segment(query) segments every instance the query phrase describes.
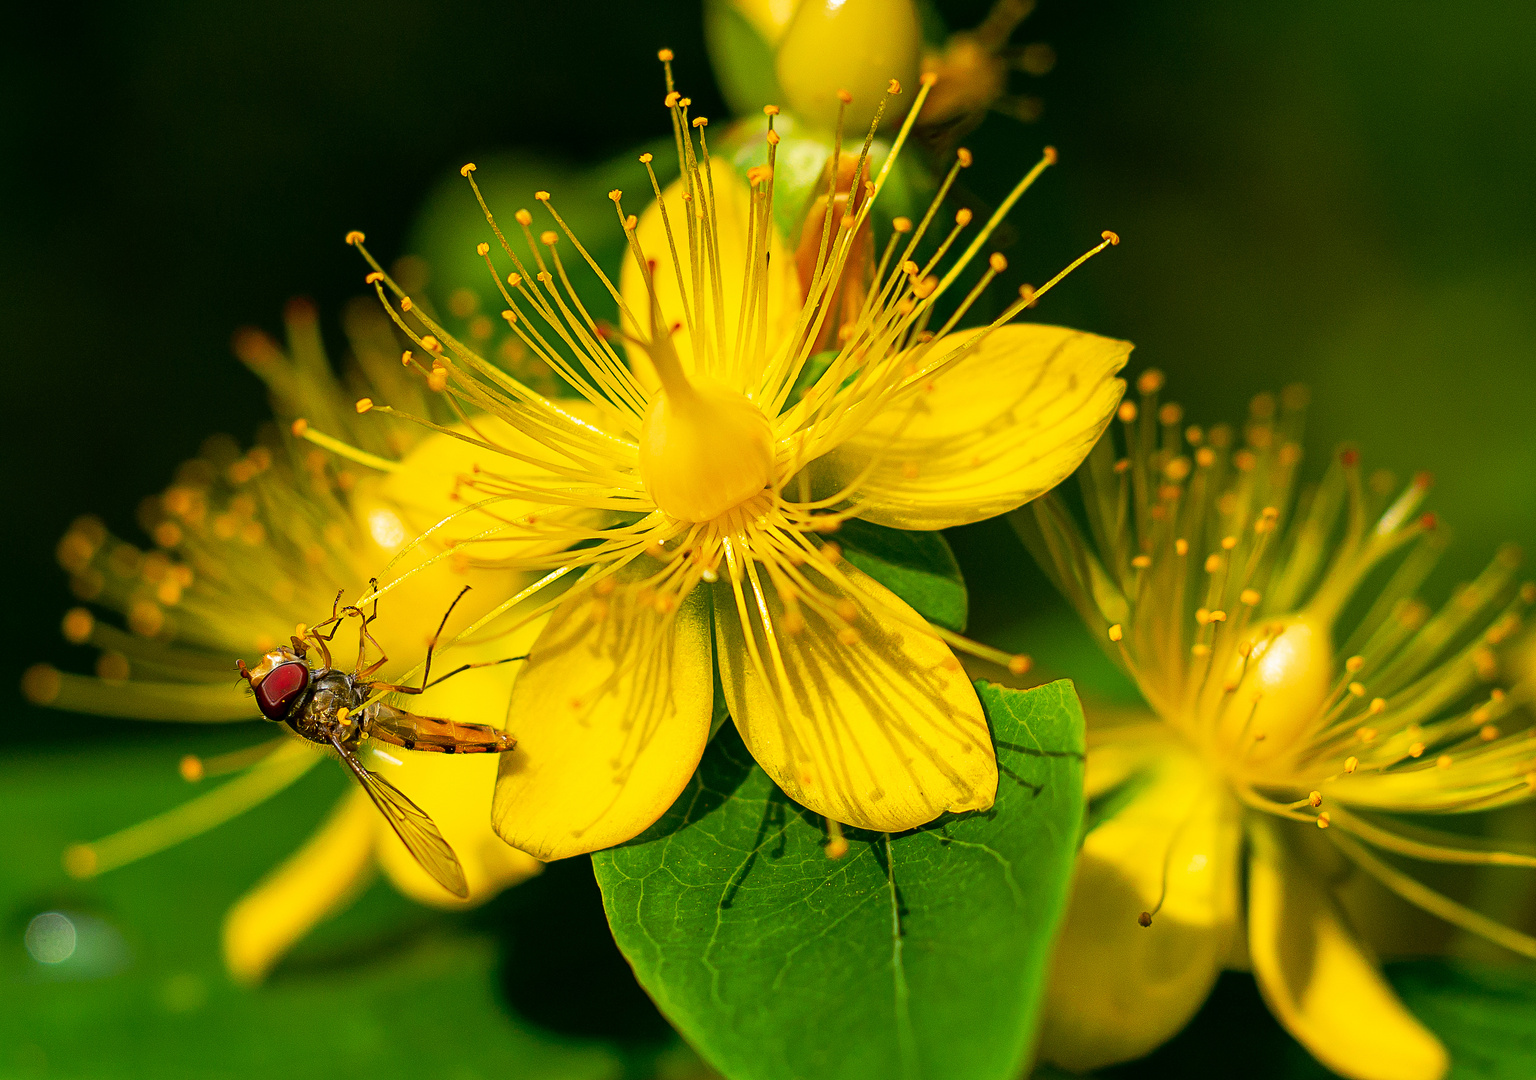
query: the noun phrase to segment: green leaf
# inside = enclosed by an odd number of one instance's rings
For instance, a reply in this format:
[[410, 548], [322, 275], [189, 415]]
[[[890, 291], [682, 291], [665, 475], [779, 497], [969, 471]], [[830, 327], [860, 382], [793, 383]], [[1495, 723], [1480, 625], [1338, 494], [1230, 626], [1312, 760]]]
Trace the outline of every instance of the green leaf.
[[881, 526], [851, 518], [843, 524], [837, 537], [848, 560], [902, 598], [926, 619], [955, 631], [964, 631], [968, 614], [968, 598], [965, 583], [954, 555], [944, 537], [939, 532], [911, 532]]
[[1001, 782], [991, 811], [952, 816], [897, 837], [848, 830], [849, 852], [837, 861], [827, 858], [822, 820], [787, 799], [755, 764], [731, 726], [716, 737], [693, 780], [664, 818], [633, 843], [593, 857], [610, 925], [642, 984], [699, 1052], [732, 1080], [926, 1080], [1005, 1080], [1018, 1076], [1035, 1031], [1050, 943], [1064, 907], [1082, 812], [1083, 718], [1072, 685], [1066, 680], [1024, 692], [977, 683], [997, 743]]
[[1440, 960], [1423, 960], [1390, 965], [1387, 972], [1406, 1005], [1445, 1042], [1453, 1061], [1448, 1080], [1527, 1080], [1536, 1075], [1536, 974], [1528, 964], [1506, 968]]
[[[64, 877], [59, 855], [68, 843], [93, 838], [175, 806], [195, 790], [177, 776], [176, 761], [184, 752], [220, 752], [270, 737], [265, 728], [240, 727], [138, 746], [9, 754], [0, 791], [0, 814], [13, 823], [0, 869], [0, 916], [8, 944], [0, 953], [0, 983], [9, 987], [0, 1016], [0, 1076], [110, 1077], [114, 1080], [199, 1080], [204, 1077], [281, 1076], [288, 1080], [365, 1076], [372, 1080], [513, 1075], [528, 1080], [621, 1080], [637, 1049], [548, 1031], [510, 1013], [502, 1001], [507, 970], [528, 965], [527, 956], [507, 956], [484, 911], [462, 914], [430, 913], [378, 883], [349, 910], [313, 931], [264, 985], [249, 990], [230, 983], [220, 960], [220, 923], [232, 903], [312, 832], [348, 783], [338, 768], [319, 767], [287, 791], [233, 821], [165, 852], [82, 883]], [[63, 913], [74, 926], [74, 951], [57, 963], [40, 963], [22, 945], [31, 921], [50, 912]], [[664, 1043], [647, 1052], [677, 1057]]]

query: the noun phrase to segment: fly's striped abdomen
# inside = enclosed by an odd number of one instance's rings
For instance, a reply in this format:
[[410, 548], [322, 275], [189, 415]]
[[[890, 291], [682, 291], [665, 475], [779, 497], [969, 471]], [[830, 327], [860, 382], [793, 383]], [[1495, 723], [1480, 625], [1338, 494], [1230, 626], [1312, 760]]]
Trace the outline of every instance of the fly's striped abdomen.
[[364, 727], [365, 735], [410, 751], [446, 753], [497, 753], [512, 749], [517, 744], [513, 737], [489, 725], [461, 723], [447, 719], [414, 714], [379, 701], [370, 708]]

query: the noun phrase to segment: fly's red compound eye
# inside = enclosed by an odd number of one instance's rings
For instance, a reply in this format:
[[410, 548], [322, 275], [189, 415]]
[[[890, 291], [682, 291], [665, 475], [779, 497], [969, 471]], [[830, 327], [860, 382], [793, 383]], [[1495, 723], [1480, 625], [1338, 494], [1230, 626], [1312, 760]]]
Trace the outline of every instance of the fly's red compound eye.
[[285, 719], [294, 702], [307, 688], [310, 674], [307, 665], [300, 661], [293, 661], [275, 666], [254, 689], [255, 696], [259, 709], [268, 720], [277, 721]]

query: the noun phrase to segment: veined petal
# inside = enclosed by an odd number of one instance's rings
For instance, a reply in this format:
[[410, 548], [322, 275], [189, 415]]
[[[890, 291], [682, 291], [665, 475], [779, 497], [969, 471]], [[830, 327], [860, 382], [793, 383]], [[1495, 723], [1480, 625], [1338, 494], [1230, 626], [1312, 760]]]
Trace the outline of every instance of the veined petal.
[[[451, 895], [422, 868], [381, 815], [375, 815], [379, 863], [396, 888], [416, 901], [442, 908], [473, 907], [542, 869], [539, 861], [503, 842], [491, 828], [490, 801], [496, 784], [497, 756], [488, 754], [454, 755], [405, 751], [391, 745], [366, 745], [362, 757], [364, 765], [382, 775], [430, 815], [462, 864], [470, 893], [464, 900]], [[503, 726], [512, 687], [523, 662], [515, 661], [462, 672], [418, 696], [402, 700], [404, 705], [419, 714], [448, 717], [458, 722]], [[491, 661], [526, 653], [547, 621], [540, 618], [507, 636], [485, 643], [448, 649], [438, 656], [434, 670], [449, 671], [463, 663]]]
[[706, 596], [695, 589], [672, 614], [662, 614], [632, 586], [645, 571], [634, 565], [610, 595], [599, 596], [595, 587], [580, 587], [555, 610], [514, 687], [507, 727], [518, 739], [518, 748], [502, 755], [491, 813], [495, 831], [508, 843], [545, 862], [600, 849], [632, 839], [661, 816], [680, 793], [703, 755], [712, 716], [713, 682]]
[[233, 979], [245, 983], [259, 982], [292, 946], [325, 916], [346, 906], [368, 881], [374, 850], [374, 820], [378, 814], [361, 788], [345, 795], [322, 826], [298, 850], [237, 901], [225, 917], [222, 934], [225, 963]]
[[[1240, 829], [1238, 809], [1198, 758], [1167, 740], [1138, 739], [1105, 743], [1088, 751], [1088, 785], [1104, 772], [1121, 777], [1128, 802], [1086, 835], [1078, 860], [1073, 895], [1057, 945], [1047, 992], [1040, 1056], [1076, 1073], [1143, 1056], [1177, 1033], [1201, 1006], [1218, 976], [1236, 927]], [[1157, 909], [1149, 927], [1138, 925], [1139, 914]]]
[[1275, 1017], [1325, 1066], [1352, 1080], [1439, 1080], [1448, 1069], [1448, 1054], [1437, 1038], [1406, 1009], [1343, 919], [1336, 903], [1280, 824], [1267, 818], [1253, 821], [1249, 867], [1249, 950], [1258, 984]]
[[[727, 365], [715, 364], [710, 369], [738, 390], [752, 393], [758, 388], [748, 378], [757, 365], [740, 365], [741, 379], [734, 379], [728, 361], [735, 353], [747, 262], [751, 207], [750, 190], [730, 165], [713, 158], [709, 174], [712, 180], [720, 276], [719, 304], [710, 277], [694, 282], [692, 251], [706, 251], [700, 221], [683, 197], [685, 180], [676, 180], [664, 190], [665, 224], [659, 203], [651, 200], [639, 218], [635, 235], [646, 258], [654, 263], [653, 279], [662, 317], [661, 333], [676, 325], [672, 340], [685, 370], [691, 373], [697, 369], [698, 335], [701, 323], [709, 335], [708, 349], [727, 358]], [[752, 337], [766, 342], [763, 360], [770, 360], [792, 333], [803, 301], [793, 255], [769, 222], [767, 230], [770, 248], [766, 325], [753, 325]], [[642, 339], [651, 338], [651, 304], [644, 277], [634, 258], [625, 258], [619, 288], [627, 308], [641, 324], [622, 319], [624, 333]], [[650, 389], [660, 386], [646, 350], [630, 342], [628, 352], [631, 367], [640, 383]], [[747, 356], [755, 356], [756, 341], [741, 345]], [[668, 224], [676, 252], [677, 264], [668, 237]], [[690, 242], [690, 224], [696, 240]], [[680, 289], [678, 265], [684, 284]]]
[[839, 567], [846, 585], [830, 580], [807, 564], [802, 570], [833, 608], [848, 600], [851, 621], [802, 600], [796, 605], [804, 624], [796, 632], [779, 589], [761, 569], [736, 563], [731, 579], [713, 586], [718, 663], [729, 710], [750, 752], [786, 794], [815, 812], [856, 827], [891, 832], [914, 828], [944, 812], [988, 808], [996, 795], [997, 768], [989, 731], [975, 691], [946, 645], [920, 627], [923, 621], [901, 599], [850, 565]]
[[[895, 528], [932, 530], [977, 521], [1011, 510], [1056, 486], [1077, 468], [1109, 423], [1125, 389], [1118, 377], [1132, 344], [1066, 328], [1031, 324], [1011, 324], [995, 330], [964, 355], [941, 368], [918, 389], [899, 396], [858, 433], [812, 464], [817, 489], [833, 491], [858, 483], [852, 497], [866, 519]], [[973, 331], [957, 331], [926, 346], [916, 363], [930, 363], [961, 345]]]

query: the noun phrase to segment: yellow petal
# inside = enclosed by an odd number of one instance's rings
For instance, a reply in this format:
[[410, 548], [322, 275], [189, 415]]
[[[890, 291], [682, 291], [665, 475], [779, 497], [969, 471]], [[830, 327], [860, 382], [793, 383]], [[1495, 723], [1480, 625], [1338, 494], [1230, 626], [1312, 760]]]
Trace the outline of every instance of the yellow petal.
[[323, 918], [349, 904], [367, 882], [372, 861], [375, 809], [360, 788], [345, 795], [325, 822], [298, 851], [270, 873], [232, 907], [223, 920], [223, 949], [226, 966], [234, 980], [245, 983], [257, 983], [304, 934]]
[[[446, 434], [433, 434], [419, 442], [402, 461], [399, 470], [360, 482], [350, 501], [355, 518], [374, 545], [364, 556], [356, 584], [348, 582], [343, 601], [354, 601], [367, 590], [366, 575], [377, 574], [389, 591], [379, 601], [380, 618], [368, 628], [392, 660], [380, 673], [384, 677], [396, 676], [423, 660], [425, 645], [459, 592], [467, 585], [473, 590], [456, 605], [444, 638], [449, 638], [531, 582], [530, 574], [496, 568], [494, 560], [506, 555], [506, 542], [449, 550], [450, 543], [475, 537], [522, 515], [537, 513], [544, 519], [597, 520], [591, 511], [553, 509], [546, 504], [515, 500], [498, 502], [486, 512], [465, 510], [479, 499], [460, 482], [480, 469], [549, 485], [554, 478], [547, 470]], [[482, 416], [456, 430], [531, 457], [550, 459], [554, 453], [503, 421]], [[350, 668], [358, 639], [357, 621], [349, 619], [331, 645], [338, 662]], [[519, 556], [563, 549], [571, 540], [566, 535], [551, 541], [535, 540], [517, 545]], [[596, 424], [596, 410], [579, 401], [567, 402], [570, 424]], [[430, 529], [432, 534], [412, 547], [411, 542]], [[504, 530], [498, 536], [521, 535]]]
[[1439, 1080], [1448, 1069], [1448, 1055], [1436, 1037], [1407, 1010], [1344, 921], [1323, 877], [1299, 849], [1298, 828], [1265, 819], [1253, 822], [1249, 868], [1249, 951], [1260, 989], [1275, 1016], [1323, 1065], [1352, 1080]]
[[[408, 751], [389, 745], [367, 744], [361, 756], [365, 766], [381, 774], [430, 815], [462, 864], [470, 893], [464, 900], [451, 895], [421, 867], [381, 815], [375, 815], [379, 863], [397, 890], [419, 902], [442, 908], [473, 907], [542, 869], [537, 859], [504, 843], [491, 828], [491, 798], [496, 782], [497, 754], [451, 755]], [[419, 714], [449, 718], [457, 722], [502, 726], [506, 720], [511, 691], [522, 662], [514, 662], [465, 671], [415, 697], [402, 699], [402, 705]], [[449, 648], [434, 663], [434, 673], [445, 673], [464, 663], [493, 660], [526, 653], [545, 624], [542, 618], [505, 637], [478, 645]]]
[[[635, 233], [646, 258], [656, 264], [653, 277], [662, 316], [662, 328], [679, 325], [672, 339], [685, 371], [696, 371], [700, 324], [707, 332], [707, 350], [728, 357], [735, 355], [739, 313], [742, 303], [750, 219], [750, 190], [730, 165], [712, 158], [710, 172], [719, 235], [720, 305], [708, 280], [696, 293], [691, 267], [688, 221], [692, 215], [682, 197], [685, 187], [680, 179], [664, 190], [665, 225], [659, 204], [652, 200], [640, 217]], [[793, 331], [802, 299], [793, 254], [771, 226], [765, 357], [770, 360]], [[632, 257], [625, 257], [619, 288], [629, 312], [640, 322], [638, 326], [626, 316], [622, 321], [624, 333], [643, 339], [651, 338], [651, 304], [643, 275]], [[627, 355], [638, 380], [649, 389], [660, 385], [645, 350], [630, 342]], [[731, 371], [711, 366], [713, 373], [741, 392], [752, 393], [758, 388], [732, 375], [745, 373], [750, 364]], [[666, 225], [670, 225], [678, 262], [674, 263]], [[755, 342], [745, 352], [750, 357], [757, 355]], [[677, 265], [686, 287], [680, 288]]]
[[611, 596], [595, 596], [593, 588], [580, 588], [556, 608], [514, 687], [507, 727], [519, 740], [516, 750], [502, 755], [492, 811], [495, 830], [508, 843], [546, 862], [628, 841], [658, 819], [681, 792], [702, 756], [712, 716], [713, 686], [708, 610], [704, 595], [697, 589], [669, 616], [660, 613], [630, 586], [640, 574], [655, 571], [649, 560], [644, 571], [633, 564]]
[[[827, 619], [802, 600], [803, 626], [794, 633], [779, 591], [758, 567], [758, 589], [741, 568], [739, 592], [726, 580], [714, 586], [718, 664], [727, 702], [742, 738], [760, 765], [789, 796], [815, 812], [856, 827], [891, 832], [917, 827], [946, 811], [985, 809], [994, 801], [998, 775], [991, 739], [976, 693], [946, 645], [920, 627], [923, 621], [899, 597], [846, 563], [841, 583], [830, 581], [808, 565], [801, 569], [832, 602], [852, 601], [851, 622], [833, 614]], [[760, 609], [770, 613], [766, 628]]]
[[[1177, 1033], [1202, 1005], [1218, 975], [1236, 924], [1239, 815], [1229, 796], [1196, 757], [1166, 741], [1126, 740], [1090, 749], [1087, 778], [1091, 786], [1101, 773], [1119, 777], [1129, 784], [1130, 801], [1086, 836], [1077, 864], [1073, 896], [1058, 941], [1047, 991], [1040, 1056], [1072, 1071], [1085, 1071], [1143, 1056]], [[1156, 907], [1161, 896], [1163, 902], [1147, 928], [1140, 925], [1137, 916]]]
[[[896, 528], [932, 530], [978, 521], [1010, 510], [1053, 488], [1075, 470], [1107, 426], [1123, 394], [1124, 382], [1115, 377], [1133, 347], [1128, 343], [1060, 327], [1014, 323], [992, 332], [968, 353], [941, 369], [915, 391], [898, 398], [855, 436], [812, 465], [818, 488], [834, 491], [858, 481], [854, 499], [866, 519]], [[924, 358], [937, 360], [975, 331], [958, 331], [938, 340]]]

